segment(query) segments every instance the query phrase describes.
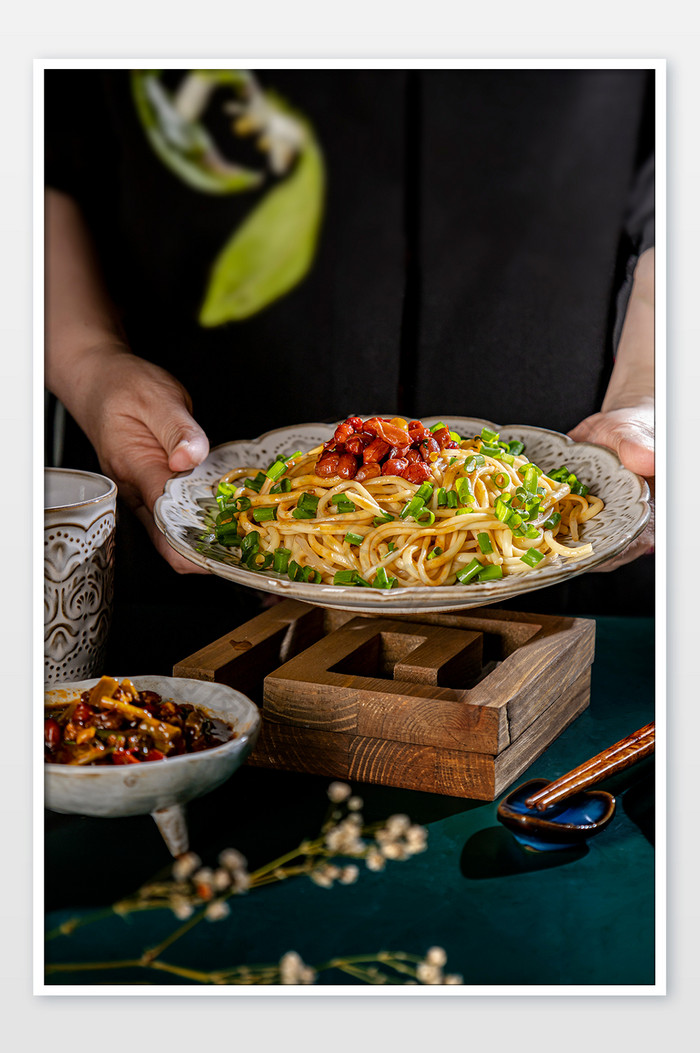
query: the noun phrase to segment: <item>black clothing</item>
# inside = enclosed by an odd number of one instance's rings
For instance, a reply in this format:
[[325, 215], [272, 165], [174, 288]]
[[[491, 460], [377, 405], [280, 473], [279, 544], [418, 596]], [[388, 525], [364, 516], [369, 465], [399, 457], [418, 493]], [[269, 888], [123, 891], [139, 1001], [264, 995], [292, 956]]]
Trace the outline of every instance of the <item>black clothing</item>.
[[[51, 70], [46, 72], [46, 183], [75, 196], [87, 217], [133, 352], [168, 368], [192, 394], [194, 414], [214, 445], [303, 420], [333, 420], [352, 414], [461, 415], [568, 430], [599, 408], [607, 384], [636, 257], [653, 243], [653, 71], [642, 70], [570, 70], [262, 70], [257, 76], [310, 119], [324, 154], [328, 179], [325, 212], [316, 259], [308, 276], [289, 293], [247, 320], [205, 330], [196, 321], [212, 263], [228, 238], [267, 190], [218, 197], [196, 192], [170, 171], [153, 152], [137, 119], [126, 71]], [[85, 446], [73, 431], [66, 438], [65, 461], [86, 460]], [[649, 607], [649, 571], [642, 571]]]

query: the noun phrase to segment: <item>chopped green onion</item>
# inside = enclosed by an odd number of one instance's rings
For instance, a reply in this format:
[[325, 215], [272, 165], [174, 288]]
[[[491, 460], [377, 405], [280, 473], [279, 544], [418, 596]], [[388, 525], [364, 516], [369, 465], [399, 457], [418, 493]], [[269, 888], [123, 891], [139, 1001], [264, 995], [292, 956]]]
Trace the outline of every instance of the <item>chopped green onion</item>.
[[392, 588], [391, 581], [384, 567], [378, 567], [372, 586], [376, 588]]
[[522, 556], [520, 558], [522, 562], [531, 567], [535, 566], [545, 558], [545, 555], [534, 548], [531, 548]]
[[465, 504], [469, 501], [474, 499], [474, 493], [469, 479], [465, 477], [461, 477], [455, 481], [455, 488], [461, 504]]
[[483, 554], [490, 554], [493, 550], [491, 542], [488, 533], [484, 532], [477, 533], [477, 541], [480, 549]]
[[361, 545], [365, 538], [361, 535], [359, 535], [351, 532], [347, 532], [344, 538], [345, 542], [352, 545]]
[[234, 511], [229, 508], [221, 511], [216, 515], [215, 526], [225, 526], [233, 522], [236, 522], [236, 516]]
[[365, 586], [369, 584], [363, 579], [356, 570], [345, 570], [343, 571], [339, 571], [334, 575], [333, 584], [336, 585], [358, 585]]
[[292, 560], [288, 564], [288, 576], [292, 581], [298, 580], [298, 577], [302, 569], [296, 561]]
[[305, 567], [301, 568], [301, 572], [295, 580], [300, 580], [307, 583], [319, 583], [321, 580], [321, 572], [310, 566]]
[[469, 473], [473, 472], [477, 466], [483, 466], [485, 463], [485, 457], [480, 453], [470, 456], [465, 463], [465, 470]]
[[231, 497], [235, 491], [235, 488], [229, 484], [221, 482], [218, 487], [216, 497], [217, 503], [222, 510], [227, 506]]
[[443, 554], [443, 549], [439, 546], [435, 546], [435, 548], [428, 554], [427, 559], [428, 561], [433, 559]]
[[400, 518], [405, 519], [410, 517], [417, 518], [417, 514], [425, 507], [424, 502], [421, 498], [416, 495], [408, 501], [400, 513]]
[[377, 516], [373, 518], [373, 525], [376, 527], [381, 525], [385, 523], [394, 521], [395, 517], [388, 513], [381, 516]]
[[271, 494], [280, 493], [287, 493], [291, 491], [292, 487], [292, 481], [287, 476], [271, 487], [270, 492]]
[[497, 472], [490, 476], [495, 486], [502, 490], [506, 488], [510, 482], [510, 477], [507, 473], [501, 472]]
[[259, 549], [259, 542], [260, 536], [258, 531], [250, 531], [243, 539], [241, 545], [242, 552], [244, 556]]
[[509, 441], [508, 446], [510, 454], [517, 456], [523, 452], [525, 448], [525, 444], [521, 441], [517, 440], [514, 440], [510, 442]]
[[478, 581], [485, 581], [503, 578], [503, 571], [500, 565], [491, 564], [483, 569], [478, 575]]
[[432, 484], [426, 482], [420, 486], [415, 495], [415, 498], [420, 498], [425, 504], [432, 496], [434, 488]]
[[513, 465], [515, 460], [514, 456], [504, 451], [500, 456], [500, 460], [505, 463], [509, 465]]
[[500, 447], [486, 444], [482, 444], [480, 448], [481, 454], [490, 456], [496, 458], [500, 458], [502, 452]]
[[438, 507], [443, 507], [447, 506], [448, 502], [447, 497], [447, 491], [443, 488], [438, 489], [437, 502]]
[[459, 497], [456, 490], [449, 490], [447, 493], [447, 504], [449, 508], [457, 508], [459, 505]]
[[273, 561], [273, 554], [261, 552], [256, 550], [248, 554], [247, 563], [250, 569], [257, 570], [267, 570]]
[[457, 461], [457, 457], [453, 456], [448, 462], [448, 467], [450, 467]]
[[273, 568], [276, 572], [283, 573], [287, 573], [288, 566], [291, 555], [291, 550], [283, 547], [281, 547], [275, 550], [273, 558]]
[[501, 495], [496, 500], [494, 510], [496, 517], [501, 521], [507, 523], [510, 517], [514, 514], [507, 499]]
[[458, 572], [456, 576], [458, 581], [462, 584], [466, 584], [479, 574], [483, 569], [483, 565], [478, 559], [474, 558], [468, 565]]
[[537, 480], [542, 474], [542, 469], [535, 464], [523, 464], [522, 468], [518, 468], [518, 475], [523, 476], [523, 485], [528, 494], [537, 494]]
[[353, 512], [357, 510], [356, 504], [345, 496], [341, 494], [332, 499], [332, 503], [335, 504], [337, 513], [342, 514]]
[[461, 443], [462, 440], [460, 435], [457, 433], [453, 431], [449, 431], [449, 435], [452, 440], [456, 442]]
[[276, 520], [277, 516], [277, 511], [275, 506], [269, 507], [270, 506], [257, 508], [252, 512], [252, 517], [255, 522], [259, 523]]
[[228, 547], [241, 545], [242, 539], [237, 532], [237, 525], [234, 523], [215, 527], [215, 532], [216, 540], [221, 544]]
[[561, 519], [561, 514], [558, 512], [554, 512], [543, 524], [544, 528], [549, 529], [553, 529], [560, 523]]
[[432, 434], [440, 430], [446, 429], [446, 425], [442, 422], [438, 422], [429, 429]]
[[306, 519], [315, 518], [320, 497], [304, 492], [299, 500], [296, 507], [292, 512], [292, 517], [299, 519]]
[[396, 546], [394, 542], [391, 542], [388, 546], [388, 553], [390, 553], [396, 550]]
[[266, 474], [269, 479], [276, 481], [279, 477], [283, 475], [287, 468], [286, 458], [278, 456], [274, 462], [268, 467]]
[[246, 488], [251, 489], [258, 493], [259, 493], [267, 478], [263, 472], [259, 472], [254, 479], [250, 478], [247, 478], [243, 481]]
[[481, 439], [488, 444], [492, 444], [497, 442], [499, 438], [499, 433], [491, 430], [484, 426], [481, 432]]
[[532, 526], [528, 526], [524, 536], [529, 539], [533, 540], [540, 537], [540, 531], [536, 527]]
[[432, 525], [435, 521], [435, 513], [424, 505], [414, 516], [415, 520], [422, 525]]
[[558, 482], [565, 482], [570, 474], [568, 468], [564, 465], [558, 469], [551, 473], [550, 472], [548, 477], [553, 481]]

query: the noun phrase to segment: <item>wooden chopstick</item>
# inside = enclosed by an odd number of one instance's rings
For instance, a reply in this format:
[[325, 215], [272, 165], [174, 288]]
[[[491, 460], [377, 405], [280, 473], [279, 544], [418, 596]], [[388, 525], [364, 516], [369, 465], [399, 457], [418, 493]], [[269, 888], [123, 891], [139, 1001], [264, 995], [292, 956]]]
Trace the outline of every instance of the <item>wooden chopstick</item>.
[[529, 807], [542, 811], [554, 804], [571, 796], [619, 771], [626, 769], [652, 753], [655, 747], [655, 723], [650, 723], [606, 749], [563, 776], [540, 789], [526, 799], [525, 804]]

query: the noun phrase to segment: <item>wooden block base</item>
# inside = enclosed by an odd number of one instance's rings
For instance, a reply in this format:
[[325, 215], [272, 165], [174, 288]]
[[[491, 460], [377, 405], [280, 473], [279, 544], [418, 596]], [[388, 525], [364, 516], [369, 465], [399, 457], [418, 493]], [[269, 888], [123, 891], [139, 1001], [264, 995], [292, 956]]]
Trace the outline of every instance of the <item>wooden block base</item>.
[[261, 707], [263, 720], [259, 740], [248, 764], [482, 800], [497, 798], [589, 704], [595, 626], [593, 621], [516, 613], [480, 608], [459, 613], [390, 618], [363, 617], [285, 600], [175, 666], [174, 675], [227, 683], [249, 695]]

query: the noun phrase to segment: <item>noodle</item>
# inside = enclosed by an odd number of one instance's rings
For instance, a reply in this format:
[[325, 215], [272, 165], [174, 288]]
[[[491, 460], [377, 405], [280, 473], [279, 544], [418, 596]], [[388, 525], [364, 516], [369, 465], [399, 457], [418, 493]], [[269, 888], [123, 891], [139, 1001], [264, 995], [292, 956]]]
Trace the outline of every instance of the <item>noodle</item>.
[[[580, 528], [604, 507], [565, 466], [547, 475], [523, 455], [523, 443], [502, 441], [485, 427], [480, 436], [462, 439], [440, 424], [429, 431], [416, 421], [348, 418], [330, 441], [307, 452], [277, 459], [265, 472], [237, 466], [220, 480], [215, 536], [222, 544], [241, 548], [241, 562], [250, 569], [279, 571], [296, 580], [381, 587], [430, 586], [474, 583], [532, 571], [562, 559], [579, 560], [593, 553], [592, 545], [579, 542]], [[372, 468], [368, 446], [379, 452], [378, 442], [386, 449]], [[403, 431], [404, 446], [396, 446]]]

